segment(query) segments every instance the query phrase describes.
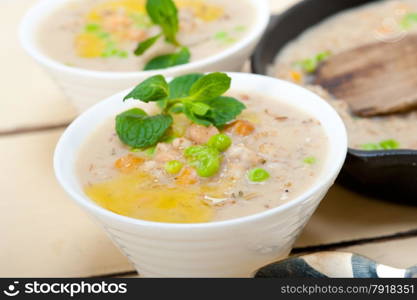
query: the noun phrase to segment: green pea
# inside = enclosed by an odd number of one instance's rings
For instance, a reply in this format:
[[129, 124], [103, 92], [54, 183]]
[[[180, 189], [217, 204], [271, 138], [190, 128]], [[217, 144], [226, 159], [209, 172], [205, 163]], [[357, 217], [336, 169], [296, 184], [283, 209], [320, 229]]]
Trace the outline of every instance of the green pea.
[[213, 147], [222, 152], [226, 151], [231, 145], [232, 143], [232, 141], [230, 137], [224, 134], [218, 134], [213, 136], [209, 139], [209, 140], [207, 144], [212, 147]]
[[210, 177], [216, 175], [220, 169], [221, 163], [221, 157], [220, 152], [216, 149], [212, 147], [203, 145], [197, 146], [192, 146], [186, 149], [184, 153], [185, 156], [188, 160], [189, 164], [195, 168], [197, 173], [201, 177]]
[[249, 180], [253, 182], [262, 182], [267, 180], [268, 178], [269, 180], [270, 174], [264, 169], [260, 168], [257, 168], [249, 170], [248, 175]]
[[214, 37], [215, 39], [219, 40], [223, 40], [229, 37], [229, 34], [228, 33], [224, 31], [219, 31], [221, 32], [217, 32]]
[[246, 26], [241, 25], [237, 26], [233, 29], [238, 32], [242, 32], [246, 30], [247, 29]]
[[361, 148], [364, 150], [372, 151], [373, 150], [389, 150], [398, 149], [400, 146], [399, 142], [395, 140], [391, 139], [382, 141], [381, 142], [376, 144], [372, 143], [361, 145]]
[[311, 156], [310, 157], [306, 157], [303, 161], [305, 163], [309, 165], [312, 165], [316, 163], [317, 159], [315, 157]]
[[300, 66], [304, 69], [304, 71], [308, 73], [312, 73], [316, 70], [317, 66], [317, 61], [314, 59], [306, 59], [300, 62]]
[[128, 56], [128, 55], [127, 51], [121, 50], [117, 52], [117, 56], [121, 58], [127, 58]]
[[90, 23], [85, 26], [85, 31], [88, 32], [97, 32], [101, 29], [100, 25], [94, 23]]
[[205, 177], [203, 178], [211, 177], [217, 174], [220, 168], [221, 163], [221, 159], [220, 156], [206, 156], [208, 157], [203, 157], [196, 161], [195, 166], [197, 173], [200, 177]]
[[405, 15], [401, 21], [400, 24], [403, 29], [411, 29], [416, 23], [417, 25], [417, 13], [408, 13], [410, 14]]
[[326, 51], [324, 52], [318, 53], [315, 58], [317, 62], [321, 62], [325, 60], [331, 56], [331, 52], [330, 51]]
[[313, 58], [311, 58], [305, 59], [294, 64], [302, 68], [305, 72], [309, 73], [313, 73], [315, 72], [317, 68], [319, 63], [325, 60], [331, 55], [331, 51], [327, 51], [316, 54]]
[[198, 146], [192, 146], [187, 148], [184, 152], [184, 156], [188, 158], [195, 158], [201, 153], [205, 152], [207, 147], [205, 146], [200, 145]]
[[173, 160], [168, 162], [165, 164], [165, 169], [167, 173], [172, 174], [178, 174], [181, 170], [183, 167], [183, 163], [177, 160]]

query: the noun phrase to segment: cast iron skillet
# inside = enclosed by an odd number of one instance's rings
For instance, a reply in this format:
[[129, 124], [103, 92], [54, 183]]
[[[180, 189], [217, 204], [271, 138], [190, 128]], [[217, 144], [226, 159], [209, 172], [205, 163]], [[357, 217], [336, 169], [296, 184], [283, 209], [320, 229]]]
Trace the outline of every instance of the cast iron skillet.
[[[417, 204], [417, 151], [411, 150], [369, 151], [363, 151], [349, 148], [347, 159], [338, 180], [341, 183], [359, 192], [386, 199], [411, 204]], [[267, 74], [267, 66], [272, 63], [276, 55], [287, 43], [295, 38], [305, 30], [330, 16], [343, 10], [379, 0], [303, 0], [280, 15], [273, 17], [269, 28], [252, 56], [252, 71], [259, 74]]]

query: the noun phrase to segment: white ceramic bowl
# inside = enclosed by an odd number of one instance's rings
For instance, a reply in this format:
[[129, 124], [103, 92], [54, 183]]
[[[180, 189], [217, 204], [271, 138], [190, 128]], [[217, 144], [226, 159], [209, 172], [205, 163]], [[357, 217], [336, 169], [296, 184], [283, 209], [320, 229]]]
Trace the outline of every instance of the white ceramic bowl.
[[296, 238], [334, 181], [340, 170], [345, 158], [347, 149], [347, 137], [344, 125], [337, 113], [323, 100], [313, 93], [294, 84], [265, 76], [240, 73], [228, 73], [232, 78], [232, 90], [260, 93], [275, 97], [309, 113], [320, 121], [329, 139], [329, 150], [324, 163], [324, 169], [314, 185], [299, 197], [283, 205], [258, 214], [226, 221], [198, 224], [174, 224], [143, 221], [119, 215], [98, 206], [85, 195], [75, 172], [75, 166], [79, 149], [95, 128], [118, 113], [134, 106], [145, 107], [149, 105], [138, 101], [121, 101], [128, 91], [121, 92], [99, 103], [84, 113], [71, 124], [60, 139], [55, 152], [54, 167], [59, 182], [71, 197], [99, 221], [112, 239], [133, 263], [142, 276], [155, 277], [241, 277], [250, 276], [259, 267], [288, 255]]
[[44, 68], [63, 90], [66, 95], [80, 112], [108, 96], [134, 85], [148, 77], [157, 74], [162, 74], [168, 77], [195, 72], [226, 71], [240, 71], [251, 54], [267, 26], [269, 19], [269, 9], [267, 0], [247, 0], [254, 8], [254, 17], [256, 21], [246, 36], [231, 47], [217, 54], [195, 62], [163, 70], [134, 72], [106, 72], [89, 70], [68, 66], [47, 56], [37, 44], [37, 32], [42, 21], [64, 3], [72, 1], [73, 0], [41, 0], [24, 17], [19, 30], [20, 41], [24, 49]]

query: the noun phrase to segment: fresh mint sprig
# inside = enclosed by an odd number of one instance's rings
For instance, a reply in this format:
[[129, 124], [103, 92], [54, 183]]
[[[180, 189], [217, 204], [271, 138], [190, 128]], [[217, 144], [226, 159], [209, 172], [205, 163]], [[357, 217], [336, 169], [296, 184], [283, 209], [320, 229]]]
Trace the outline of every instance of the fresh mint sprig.
[[168, 83], [162, 75], [156, 75], [146, 80], [134, 88], [124, 99], [133, 99], [148, 103], [149, 102], [156, 102], [161, 109], [161, 114], [154, 116], [149, 116], [143, 111], [139, 109], [130, 110], [117, 116], [116, 121], [116, 131], [120, 139], [126, 144], [132, 147], [139, 148], [144, 148], [152, 146], [158, 143], [163, 137], [172, 124], [172, 118], [169, 114], [176, 113], [183, 113], [193, 122], [202, 125], [208, 126], [212, 125], [219, 127], [227, 124], [232, 121], [247, 107], [235, 98], [222, 96], [230, 87], [231, 83], [231, 79], [227, 74], [218, 72], [205, 75], [203, 74], [189, 74], [178, 77]]
[[[134, 52], [135, 55], [139, 56], [143, 54], [155, 44], [159, 39], [163, 35], [168, 43], [178, 47], [182, 46], [177, 39], [177, 34], [179, 30], [179, 25], [178, 10], [175, 4], [172, 0], [147, 0], [146, 5], [146, 10], [152, 22], [161, 28], [162, 33], [149, 38], [147, 40], [140, 42]], [[145, 65], [144, 70], [151, 70], [162, 69], [188, 63], [191, 55], [189, 49], [186, 47], [182, 47], [178, 52], [155, 57]]]
[[145, 102], [153, 101], [158, 103], [164, 113], [184, 113], [189, 119], [198, 124], [207, 126], [212, 125], [219, 127], [226, 124], [234, 119], [246, 108], [244, 104], [234, 98], [221, 96], [230, 88], [231, 82], [231, 78], [225, 73], [216, 72], [205, 75], [199, 74], [191, 74], [178, 77], [169, 84], [167, 84], [162, 75], [157, 75], [148, 79], [136, 87], [125, 99], [131, 98]]

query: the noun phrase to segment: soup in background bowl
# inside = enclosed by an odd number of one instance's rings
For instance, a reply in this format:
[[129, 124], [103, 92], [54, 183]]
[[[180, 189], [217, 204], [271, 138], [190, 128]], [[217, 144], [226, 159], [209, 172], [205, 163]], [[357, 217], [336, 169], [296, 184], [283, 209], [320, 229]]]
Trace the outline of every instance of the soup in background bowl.
[[[128, 110], [121, 118], [147, 119], [155, 114], [155, 105], [139, 101], [122, 102], [126, 94], [143, 97], [140, 92], [125, 91], [99, 103], [76, 119], [62, 136], [55, 151], [54, 166], [58, 181], [74, 200], [98, 219], [113, 240], [131, 260], [142, 276], [155, 277], [248, 277], [261, 266], [288, 255], [294, 241], [335, 179], [344, 161], [347, 148], [347, 139], [343, 123], [335, 111], [324, 101], [314, 94], [290, 83], [258, 75], [227, 73], [231, 78], [230, 96], [236, 97], [248, 108], [235, 116], [237, 120], [253, 122], [255, 129], [247, 126], [236, 126], [236, 120], [218, 128], [206, 127], [198, 129], [219, 130], [231, 138], [231, 143], [213, 142], [204, 134], [185, 133], [186, 139], [192, 142], [183, 145], [188, 154], [184, 159], [179, 156], [162, 157], [164, 164], [158, 167], [157, 157], [171, 152], [156, 150], [152, 159], [144, 157], [153, 151], [142, 153], [125, 147], [126, 140], [130, 143], [132, 136], [123, 134], [122, 123], [114, 136], [114, 117]], [[107, 209], [93, 200], [95, 192], [107, 196], [119, 192], [119, 186], [129, 193], [129, 181], [140, 190], [145, 189], [146, 203], [140, 215], [131, 215], [132, 200], [126, 201], [127, 213]], [[183, 198], [208, 208], [223, 203], [217, 192], [227, 190], [231, 181], [221, 177], [229, 166], [237, 172], [236, 185], [229, 192], [237, 191], [236, 203], [225, 203], [217, 209], [201, 214], [192, 209], [197, 206], [180, 203]], [[187, 224], [171, 223], [190, 211], [184, 208], [172, 221], [158, 214], [156, 219], [143, 216], [155, 216], [153, 209], [168, 211], [176, 205], [191, 209], [191, 216], [204, 219], [189, 219]], [[221, 165], [206, 164], [197, 153], [211, 147], [217, 148], [214, 157], [221, 156]], [[124, 180], [131, 175], [131, 168], [151, 174], [158, 181], [141, 186], [143, 182], [134, 177]], [[166, 162], [177, 160], [191, 170], [181, 177], [181, 170], [173, 171], [176, 175], [167, 175]], [[211, 184], [217, 194], [207, 198], [191, 191]], [[166, 192], [173, 187], [172, 201], [156, 203], [154, 199], [166, 199], [160, 184], [167, 185]], [[270, 151], [267, 146], [261, 150], [262, 141], [272, 142], [271, 156], [258, 161], [257, 154]], [[192, 110], [211, 122], [215, 119], [211, 113], [203, 113], [204, 105]], [[317, 138], [316, 147], [301, 149], [307, 142], [309, 137]], [[237, 148], [237, 158], [240, 163], [228, 163]], [[200, 94], [197, 88], [192, 88], [194, 97], [213, 94], [208, 93]], [[175, 147], [179, 142], [174, 145], [175, 139], [164, 144], [163, 148]], [[255, 155], [253, 162], [249, 156], [238, 154], [242, 150]], [[283, 174], [281, 168], [273, 169], [275, 162], [290, 174]], [[141, 198], [132, 211], [139, 213]], [[272, 127], [279, 130], [275, 133], [265, 135]], [[146, 95], [148, 101], [161, 94]], [[254, 99], [259, 99], [259, 105], [248, 103]], [[196, 128], [193, 124], [187, 124], [185, 130]], [[275, 126], [269, 126], [276, 121], [283, 124]], [[254, 168], [269, 172], [252, 172]], [[292, 181], [290, 185], [288, 180], [280, 181], [281, 176]], [[260, 115], [270, 122], [258, 120]], [[243, 189], [250, 194], [238, 194]], [[186, 197], [179, 197], [181, 192], [186, 192]], [[120, 136], [124, 139], [122, 144], [117, 140]], [[98, 164], [93, 166], [90, 173], [90, 163]], [[209, 100], [210, 108], [215, 105]], [[109, 202], [114, 199], [102, 198]], [[199, 147], [187, 151], [192, 146]], [[271, 114], [268, 118], [265, 109]]]
[[[245, 0], [236, 8], [233, 3], [215, 0], [177, 1], [178, 11], [178, 33], [170, 28], [177, 27], [157, 24], [147, 14], [144, 0], [90, 0], [86, 1], [68, 0], [42, 0], [30, 10], [24, 18], [20, 27], [20, 40], [26, 51], [39, 63], [44, 67], [63, 89], [65, 93], [78, 109], [82, 111], [103, 98], [127, 88], [152, 75], [162, 73], [168, 77], [193, 72], [203, 72], [219, 70], [230, 71], [239, 71], [250, 55], [267, 26], [269, 18], [269, 8], [266, 0]], [[161, 3], [167, 1], [155, 1]]]
[[409, 34], [417, 34], [417, 0], [404, 0], [398, 1], [384, 0], [371, 2], [351, 9], [342, 11], [322, 21], [318, 24], [308, 29], [299, 36], [287, 44], [277, 55], [274, 64], [269, 67], [268, 74], [283, 79], [292, 81], [311, 89], [329, 102], [338, 112], [344, 121], [348, 130], [349, 140], [349, 146], [354, 149], [363, 150], [384, 150], [407, 149], [417, 150], [417, 137], [413, 134], [417, 129], [417, 111], [367, 118], [357, 116], [351, 112], [348, 104], [342, 99], [336, 99], [321, 87], [313, 84], [315, 71], [320, 63], [332, 55], [367, 44], [380, 41], [390, 43], [394, 43]]
[[[161, 36], [150, 48], [140, 55], [135, 55], [135, 50], [137, 46], [162, 32], [159, 25], [153, 23], [147, 12], [146, 5], [147, 0], [74, 0], [62, 6], [45, 19], [38, 32], [39, 44], [44, 52], [52, 58], [66, 65], [79, 68], [101, 71], [124, 72], [136, 72], [145, 70], [152, 67], [149, 62], [156, 57], [180, 52], [182, 47], [187, 48], [189, 52], [189, 58], [184, 61], [179, 61], [178, 65], [183, 64], [187, 61], [194, 62], [214, 55], [234, 45], [250, 31], [256, 19], [252, 5], [249, 1], [243, 0], [239, 4], [217, 0], [179, 0], [175, 1], [178, 11], [179, 30], [176, 37], [180, 46], [174, 45]], [[169, 66], [158, 65], [153, 68], [164, 69]]]
[[[399, 203], [404, 203], [415, 205], [417, 192], [416, 168], [416, 150], [393, 149], [373, 151], [354, 149], [350, 148], [343, 170], [339, 177], [339, 182], [356, 191], [374, 197], [381, 198]], [[296, 39], [309, 29], [326, 19], [336, 14], [361, 5], [381, 2], [377, 0], [341, 0], [337, 1], [317, 0], [308, 0], [299, 2], [281, 14], [273, 17], [273, 24], [263, 38], [252, 57], [252, 70], [259, 74], [268, 74], [268, 68], [273, 65], [277, 54], [292, 41]], [[307, 17], [303, 19], [299, 19], [300, 14]], [[388, 148], [393, 143], [383, 144]], [[314, 50], [314, 55], [319, 54]]]

